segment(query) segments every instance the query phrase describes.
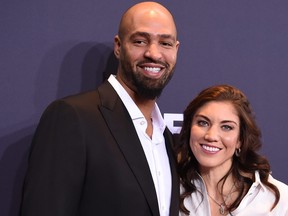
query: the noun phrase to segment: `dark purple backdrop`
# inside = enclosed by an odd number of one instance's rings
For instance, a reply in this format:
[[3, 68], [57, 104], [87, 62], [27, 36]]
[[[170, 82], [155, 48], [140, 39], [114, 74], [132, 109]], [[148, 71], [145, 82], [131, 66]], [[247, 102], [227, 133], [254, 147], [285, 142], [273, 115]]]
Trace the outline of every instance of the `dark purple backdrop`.
[[[116, 33], [120, 16], [126, 8], [136, 2], [131, 0], [93, 0], [74, 0], [26, 1], [2, 0], [0, 4], [0, 212], [1, 216], [16, 216], [19, 208], [21, 189], [27, 163], [28, 149], [37, 123], [42, 112], [52, 100], [71, 94], [95, 88], [116, 66], [112, 51], [113, 38]], [[256, 113], [257, 119], [263, 133], [263, 146], [262, 153], [268, 157], [271, 163], [274, 177], [288, 184], [287, 158], [288, 146], [288, 114], [288, 77], [288, 1], [254, 0], [229, 1], [181, 0], [159, 1], [168, 7], [174, 14], [178, 27], [180, 46], [177, 68], [173, 79], [161, 96], [159, 104], [163, 113], [181, 113], [190, 100], [203, 88], [213, 84], [226, 83], [234, 85], [243, 90], [250, 99]]]

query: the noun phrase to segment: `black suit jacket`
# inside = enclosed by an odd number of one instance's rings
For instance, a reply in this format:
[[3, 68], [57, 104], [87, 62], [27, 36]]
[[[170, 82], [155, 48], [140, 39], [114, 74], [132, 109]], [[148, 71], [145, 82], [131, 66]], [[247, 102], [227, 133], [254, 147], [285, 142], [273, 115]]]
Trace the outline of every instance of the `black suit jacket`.
[[[29, 165], [24, 185], [23, 197], [21, 211], [21, 216], [111, 216], [151, 216], [158, 216], [159, 212], [156, 194], [152, 178], [147, 161], [132, 121], [126, 108], [112, 86], [106, 81], [97, 90], [65, 98], [52, 103], [45, 111], [42, 116], [33, 139], [29, 160]], [[170, 216], [178, 215], [179, 184], [175, 166], [175, 160], [171, 149], [172, 139], [170, 132], [166, 129], [164, 135], [172, 173], [172, 194]]]

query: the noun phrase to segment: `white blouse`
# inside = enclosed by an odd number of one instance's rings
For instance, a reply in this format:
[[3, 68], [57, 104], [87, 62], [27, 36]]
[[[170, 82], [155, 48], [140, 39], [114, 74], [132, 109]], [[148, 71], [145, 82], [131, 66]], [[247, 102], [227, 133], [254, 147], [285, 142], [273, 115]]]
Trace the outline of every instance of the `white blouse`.
[[[239, 206], [232, 212], [227, 215], [240, 216], [288, 216], [288, 185], [285, 184], [275, 179], [270, 175], [268, 181], [275, 185], [279, 189], [280, 193], [280, 199], [278, 203], [270, 213], [270, 209], [274, 202], [275, 197], [273, 192], [268, 188], [260, 181], [260, 177], [258, 172], [255, 172], [255, 181], [250, 188], [248, 192], [242, 200]], [[197, 191], [193, 193], [189, 196], [185, 198], [184, 203], [185, 207], [190, 211], [190, 216], [194, 215], [201, 216], [211, 216], [210, 209], [209, 201], [206, 188], [204, 183], [202, 179], [198, 179], [194, 181], [194, 184], [199, 191], [202, 191], [203, 196]], [[180, 212], [180, 216], [187, 215], [182, 212]]]

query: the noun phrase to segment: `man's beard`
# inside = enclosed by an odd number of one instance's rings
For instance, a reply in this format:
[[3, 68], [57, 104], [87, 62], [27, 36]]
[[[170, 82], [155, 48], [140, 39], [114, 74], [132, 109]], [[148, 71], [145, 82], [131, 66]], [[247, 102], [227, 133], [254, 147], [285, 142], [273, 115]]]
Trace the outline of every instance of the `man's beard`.
[[154, 79], [144, 76], [143, 74], [134, 72], [130, 66], [126, 64], [122, 64], [122, 70], [124, 74], [126, 82], [126, 86], [127, 85], [140, 96], [144, 99], [154, 99], [159, 98], [165, 86], [166, 86], [173, 76], [174, 72], [174, 66], [173, 69], [172, 67], [170, 72], [166, 72], [162, 77], [158, 79]]

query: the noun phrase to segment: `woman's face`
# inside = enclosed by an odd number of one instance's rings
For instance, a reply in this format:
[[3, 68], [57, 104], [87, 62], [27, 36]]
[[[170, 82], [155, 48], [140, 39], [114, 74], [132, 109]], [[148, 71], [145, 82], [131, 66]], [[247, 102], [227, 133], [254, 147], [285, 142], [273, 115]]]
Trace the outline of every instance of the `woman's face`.
[[205, 104], [197, 110], [194, 116], [193, 116], [190, 134], [190, 147], [194, 155], [199, 163], [200, 170], [203, 170], [219, 168], [226, 172], [228, 171], [232, 164], [232, 160], [235, 149], [240, 147], [239, 137], [240, 133], [240, 123], [239, 118], [236, 111], [234, 107], [230, 102], [226, 101], [220, 102], [212, 101]]

